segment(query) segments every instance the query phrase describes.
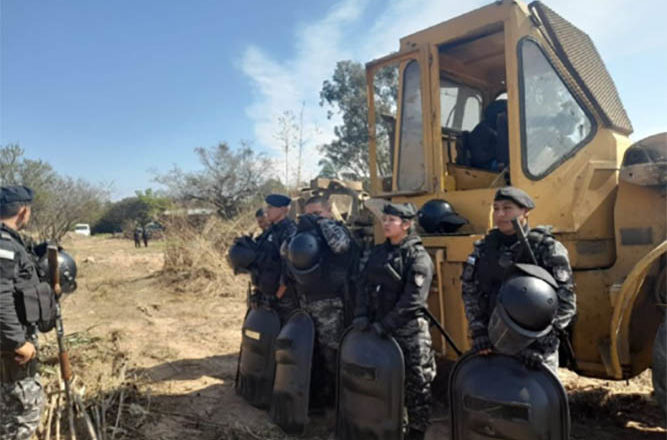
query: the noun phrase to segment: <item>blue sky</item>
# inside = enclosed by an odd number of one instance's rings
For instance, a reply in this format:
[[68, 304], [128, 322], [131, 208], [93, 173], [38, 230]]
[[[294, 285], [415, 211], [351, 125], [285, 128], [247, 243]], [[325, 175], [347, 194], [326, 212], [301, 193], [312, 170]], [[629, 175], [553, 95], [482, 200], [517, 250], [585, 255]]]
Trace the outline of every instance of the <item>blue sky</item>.
[[[318, 157], [314, 146], [331, 138], [333, 124], [318, 105], [321, 83], [330, 76], [338, 59], [366, 61], [398, 49], [399, 37], [445, 20], [487, 2], [438, 0], [272, 1], [252, 1], [86, 0], [0, 0], [0, 144], [20, 143], [28, 157], [46, 160], [64, 174], [102, 183], [113, 183], [113, 198], [131, 195], [135, 190], [153, 186], [151, 170], [166, 171], [175, 163], [187, 170], [199, 167], [192, 149], [225, 141], [236, 147], [243, 140], [250, 140], [257, 149], [276, 157], [276, 170], [281, 169], [275, 137], [277, 116], [284, 110], [297, 110], [305, 102], [305, 122], [308, 133], [306, 172], [315, 172]], [[663, 23], [667, 10], [664, 2], [617, 0], [557, 0], [546, 3], [592, 36], [614, 79], [636, 130], [633, 139], [667, 129], [664, 107], [667, 97], [667, 30]]]

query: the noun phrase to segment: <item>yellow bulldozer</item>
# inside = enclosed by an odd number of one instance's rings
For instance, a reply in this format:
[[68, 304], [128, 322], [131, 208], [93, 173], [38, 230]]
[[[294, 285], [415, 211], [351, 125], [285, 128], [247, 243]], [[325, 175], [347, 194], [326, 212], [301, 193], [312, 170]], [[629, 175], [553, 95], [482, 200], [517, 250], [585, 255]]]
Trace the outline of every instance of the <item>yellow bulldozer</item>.
[[[575, 275], [578, 312], [571, 339], [579, 375], [625, 380], [650, 367], [657, 330], [665, 315], [666, 242], [667, 132], [632, 144], [628, 136], [634, 131], [615, 86], [590, 37], [542, 3], [502, 0], [400, 39], [399, 51], [366, 64], [369, 114], [371, 197], [422, 205], [431, 199], [444, 199], [470, 222], [454, 233], [420, 234], [435, 264], [437, 279], [433, 282], [428, 306], [460, 348], [470, 348], [461, 291], [462, 267], [474, 245], [492, 226], [491, 207], [496, 188], [509, 184], [526, 190], [538, 205], [531, 215], [531, 225], [551, 225], [557, 238], [567, 247]], [[458, 358], [438, 333], [433, 334], [436, 348], [446, 359]], [[664, 362], [665, 336], [655, 345]], [[654, 376], [665, 376], [664, 365], [654, 365]], [[376, 242], [382, 239], [376, 230]]]

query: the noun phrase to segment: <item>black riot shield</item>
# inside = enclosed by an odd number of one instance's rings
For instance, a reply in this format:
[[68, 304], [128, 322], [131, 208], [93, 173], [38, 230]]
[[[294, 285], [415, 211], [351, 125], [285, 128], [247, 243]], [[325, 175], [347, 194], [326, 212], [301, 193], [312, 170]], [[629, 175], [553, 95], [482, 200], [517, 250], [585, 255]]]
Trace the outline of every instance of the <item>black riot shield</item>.
[[399, 345], [392, 337], [381, 337], [371, 331], [360, 331], [350, 327], [343, 337], [339, 353], [338, 386], [336, 436], [337, 440], [402, 440], [402, 422], [404, 403], [404, 357]]
[[503, 354], [477, 355], [468, 354], [460, 359], [452, 370], [449, 381], [449, 391], [451, 418], [451, 440], [460, 440], [505, 439], [510, 440], [569, 440], [570, 423], [568, 403], [566, 393], [558, 378], [546, 367], [542, 365], [539, 369], [529, 369], [517, 358]]
[[276, 368], [270, 412], [272, 420], [288, 434], [301, 434], [308, 422], [309, 394], [310, 389], [311, 369], [315, 332], [314, 324], [310, 316], [301, 309], [293, 312], [277, 337], [275, 345], [275, 356]]
[[237, 393], [246, 399], [250, 404], [262, 408], [268, 407], [270, 402], [275, 368], [275, 364], [273, 352], [274, 342], [280, 330], [280, 321], [275, 311], [265, 308], [249, 310], [242, 328], [242, 341], [235, 387]]

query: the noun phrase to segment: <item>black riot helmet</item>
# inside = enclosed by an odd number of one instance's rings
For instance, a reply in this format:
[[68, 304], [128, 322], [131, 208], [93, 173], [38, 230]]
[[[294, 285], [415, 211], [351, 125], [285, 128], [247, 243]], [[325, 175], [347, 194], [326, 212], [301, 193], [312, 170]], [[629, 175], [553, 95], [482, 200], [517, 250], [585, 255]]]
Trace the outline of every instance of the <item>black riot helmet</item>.
[[295, 270], [303, 271], [307, 271], [316, 267], [319, 263], [321, 244], [319, 238], [311, 232], [304, 231], [298, 233], [293, 237], [288, 246], [287, 258]]
[[544, 280], [531, 276], [515, 276], [503, 283], [498, 293], [498, 300], [503, 306], [510, 318], [518, 325], [528, 330], [535, 331], [541, 331], [550, 326], [554, 318], [558, 305], [558, 299], [555, 289]]
[[257, 256], [255, 248], [255, 244], [250, 237], [239, 237], [230, 248], [228, 252], [228, 260], [235, 272], [247, 270], [249, 267], [255, 260]]
[[440, 199], [433, 199], [424, 204], [418, 213], [418, 220], [421, 227], [428, 233], [453, 233], [468, 221], [457, 214], [451, 205], [447, 201]]
[[509, 278], [502, 285], [497, 295], [496, 304], [490, 318], [488, 326], [489, 337], [493, 345], [499, 352], [512, 355], [516, 354], [530, 345], [533, 341], [546, 335], [552, 330], [552, 325], [558, 306], [558, 300], [556, 290], [549, 282], [535, 276], [521, 274]]
[[[59, 280], [62, 293], [71, 293], [75, 291], [77, 287], [76, 279], [77, 273], [77, 268], [75, 260], [68, 253], [59, 248], [58, 253]], [[51, 282], [50, 277], [47, 254], [44, 254], [42, 258], [39, 260], [39, 264], [42, 270], [47, 276], [47, 281]]]

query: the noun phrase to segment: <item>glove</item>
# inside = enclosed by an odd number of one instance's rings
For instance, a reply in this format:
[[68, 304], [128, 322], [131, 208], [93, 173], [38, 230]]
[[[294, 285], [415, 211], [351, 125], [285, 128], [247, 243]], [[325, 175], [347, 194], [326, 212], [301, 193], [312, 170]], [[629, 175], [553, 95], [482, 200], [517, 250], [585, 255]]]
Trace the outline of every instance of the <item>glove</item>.
[[473, 354], [485, 350], [489, 350], [494, 348], [488, 336], [483, 335], [473, 338], [473, 344], [472, 348]]
[[304, 214], [299, 217], [299, 221], [297, 227], [298, 232], [307, 231], [317, 228], [318, 217], [312, 214]]
[[387, 332], [384, 326], [379, 322], [374, 322], [372, 325], [372, 329], [377, 335], [381, 337], [385, 337], [387, 336]]
[[249, 305], [251, 309], [255, 310], [259, 308], [260, 304], [260, 295], [258, 294], [254, 294], [249, 296]]
[[369, 326], [369, 319], [365, 316], [361, 316], [354, 318], [352, 322], [352, 326], [357, 330], [362, 331], [367, 330]]
[[524, 351], [520, 353], [520, 357], [524, 365], [528, 368], [534, 369], [538, 369], [543, 362], [545, 358], [541, 354], [533, 350], [524, 350]]

